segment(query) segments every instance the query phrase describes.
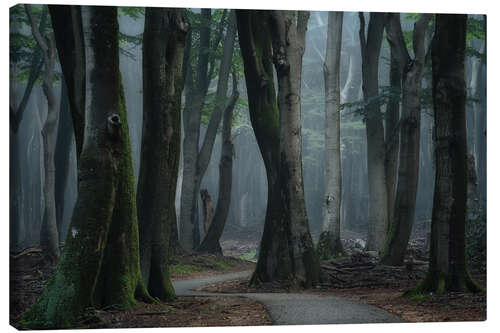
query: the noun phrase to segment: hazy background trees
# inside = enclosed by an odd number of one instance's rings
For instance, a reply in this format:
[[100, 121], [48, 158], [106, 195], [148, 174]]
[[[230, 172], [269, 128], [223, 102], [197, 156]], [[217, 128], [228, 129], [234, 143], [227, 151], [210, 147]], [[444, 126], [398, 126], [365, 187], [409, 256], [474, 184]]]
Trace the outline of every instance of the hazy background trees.
[[[45, 180], [44, 151], [41, 131], [48, 109], [41, 85], [43, 63], [23, 8], [16, 6], [11, 9], [12, 64], [11, 113], [17, 115], [11, 125], [11, 170], [20, 171], [11, 173], [11, 247], [13, 251], [40, 244], [39, 236], [46, 200], [41, 188]], [[358, 13], [344, 12], [340, 65], [340, 99], [341, 103], [340, 140], [342, 175], [341, 231], [356, 232], [356, 237], [366, 238], [370, 220], [370, 209], [366, 129], [366, 118], [362, 87], [362, 61], [359, 37], [360, 22]], [[301, 101], [302, 159], [305, 201], [312, 238], [317, 239], [322, 228], [325, 186], [324, 113], [324, 89], [323, 66], [326, 47], [328, 12], [311, 12], [305, 39], [305, 48], [302, 62]], [[263, 231], [268, 199], [268, 179], [248, 110], [249, 103], [238, 41], [235, 41], [232, 62], [236, 67], [240, 97], [235, 106], [233, 118], [232, 137], [234, 145], [231, 200], [223, 238], [233, 233], [254, 233], [259, 240]], [[469, 14], [465, 66], [465, 80], [470, 97], [466, 103], [469, 151], [474, 155], [477, 174], [477, 188], [480, 207], [485, 208], [486, 193], [485, 118], [485, 49], [484, 16]], [[144, 9], [119, 8], [120, 66], [128, 114], [135, 185], [139, 178], [142, 129], [143, 88], [142, 83], [142, 35], [144, 31]], [[419, 176], [415, 207], [415, 222], [412, 230], [430, 231], [434, 177], [434, 166], [432, 130], [434, 125], [432, 112], [430, 62], [426, 62], [422, 79]], [[214, 10], [209, 14], [213, 22], [210, 46], [215, 52], [213, 70], [200, 117], [198, 147], [201, 147], [215, 105], [220, 63], [230, 10]], [[64, 186], [64, 203], [56, 209], [63, 218], [56, 218], [61, 241], [65, 239], [76, 198], [77, 180], [76, 176], [77, 146], [73, 137], [69, 149], [57, 143], [55, 150], [65, 156], [60, 168], [67, 167], [67, 182]], [[386, 38], [382, 35], [378, 64], [379, 102], [385, 133], [387, 150], [388, 106], [401, 102], [390, 81], [391, 49]], [[221, 131], [215, 136], [211, 157], [198, 189], [207, 189], [215, 204], [219, 195], [219, 163], [221, 156]], [[54, 68], [53, 88], [56, 93], [56, 110], [67, 110], [65, 93], [61, 86], [64, 62], [60, 54]], [[400, 18], [403, 36], [410, 56], [414, 58], [411, 33], [418, 16], [411, 14], [401, 14]], [[180, 224], [180, 199], [186, 163], [181, 157], [176, 195], [176, 212]], [[197, 206], [193, 228], [200, 228], [199, 240], [203, 240], [201, 205]], [[194, 34], [191, 55], [199, 53], [201, 36]], [[33, 12], [36, 21], [41, 23], [43, 7], [34, 5]], [[75, 99], [68, 90], [69, 109], [74, 122]], [[194, 22], [200, 22], [201, 10], [187, 10]], [[64, 133], [63, 122], [59, 119], [58, 136], [62, 138]], [[184, 89], [183, 108], [191, 101]], [[32, 91], [23, 103], [23, 94], [31, 85]], [[370, 23], [370, 16], [364, 13], [365, 29]], [[190, 61], [194, 67], [200, 59], [193, 55]], [[232, 85], [230, 81], [225, 96], [227, 103]], [[425, 34], [428, 42], [433, 32], [431, 28]], [[224, 27], [220, 33], [219, 22], [224, 16]], [[217, 49], [213, 45], [222, 32]], [[186, 130], [182, 128], [181, 138], [186, 138]], [[193, 32], [202, 27], [195, 24]], [[269, 79], [275, 82], [274, 72]], [[181, 144], [181, 154], [186, 155]]]

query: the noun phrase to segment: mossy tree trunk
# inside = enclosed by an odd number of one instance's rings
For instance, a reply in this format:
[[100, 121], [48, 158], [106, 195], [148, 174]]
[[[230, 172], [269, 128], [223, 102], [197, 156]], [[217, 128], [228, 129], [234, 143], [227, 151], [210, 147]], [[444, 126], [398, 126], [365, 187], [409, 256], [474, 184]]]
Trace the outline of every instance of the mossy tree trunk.
[[385, 145], [383, 119], [378, 98], [379, 92], [379, 84], [378, 75], [380, 50], [383, 36], [385, 13], [371, 13], [365, 38], [365, 19], [363, 13], [359, 13], [360, 25], [359, 33], [360, 37], [362, 63], [363, 97], [366, 104], [365, 111], [367, 146], [368, 176], [369, 204], [370, 215], [368, 228], [367, 249], [375, 251], [381, 251], [383, 247], [387, 233], [389, 216], [385, 164]]
[[21, 325], [34, 328], [59, 328], [77, 326], [87, 308], [114, 305], [129, 307], [136, 303], [136, 299], [150, 299], [142, 280], [139, 265], [139, 246], [131, 154], [125, 105], [119, 69], [117, 7], [97, 7], [82, 7], [82, 19], [86, 52], [86, 124], [84, 134], [84, 143], [78, 167], [78, 197], [60, 264], [37, 302], [22, 316]]
[[[308, 13], [300, 12], [296, 21], [293, 12], [277, 11], [259, 11], [237, 10], [239, 40], [243, 58], [251, 121], [266, 169], [268, 185], [268, 199], [266, 217], [257, 266], [251, 280], [252, 284], [280, 280], [288, 280], [298, 285], [309, 287], [315, 284], [318, 279], [319, 267], [309, 230], [303, 194], [301, 158], [300, 111], [300, 91], [302, 55], [304, 47]], [[278, 74], [279, 90], [279, 102], [278, 102], [273, 82], [273, 60]]]
[[174, 221], [171, 211], [175, 209], [175, 197], [180, 153], [180, 116], [182, 84], [182, 67], [185, 37], [188, 29], [187, 20], [184, 9], [146, 8], [143, 48], [143, 124], [141, 158], [137, 195], [137, 200], [140, 236], [140, 252], [142, 276], [151, 295], [165, 301], [174, 299], [175, 295], [169, 276], [168, 265], [168, 258], [170, 235]]
[[436, 16], [436, 22], [434, 40], [432, 46], [432, 81], [435, 127], [434, 131], [435, 139], [436, 175], [431, 231], [431, 248], [429, 268], [425, 280], [411, 293], [420, 292], [477, 291], [483, 289], [473, 282], [466, 267], [465, 236], [465, 230], [467, 202], [467, 154], [465, 113], [466, 93], [464, 75], [464, 67], [467, 15], [442, 14]]
[[323, 209], [323, 236], [324, 240], [321, 244], [327, 246], [322, 249], [322, 254], [323, 258], [341, 255], [343, 251], [340, 235], [341, 217], [341, 204], [342, 182], [340, 138], [340, 65], [342, 34], [343, 12], [328, 12], [328, 30], [325, 60], [323, 68], [325, 85], [325, 186]]
[[381, 259], [381, 263], [388, 265], [403, 265], [404, 259], [414, 220], [418, 182], [420, 155], [421, 86], [426, 54], [425, 41], [425, 35], [428, 24], [431, 18], [431, 14], [421, 14], [414, 26], [413, 35], [413, 41], [414, 59], [410, 58], [403, 35], [400, 20], [400, 14], [388, 14], [387, 33], [388, 39], [397, 59], [402, 87], [402, 111], [400, 123], [400, 148], [396, 195], [393, 209], [390, 208], [391, 220], [389, 232]]

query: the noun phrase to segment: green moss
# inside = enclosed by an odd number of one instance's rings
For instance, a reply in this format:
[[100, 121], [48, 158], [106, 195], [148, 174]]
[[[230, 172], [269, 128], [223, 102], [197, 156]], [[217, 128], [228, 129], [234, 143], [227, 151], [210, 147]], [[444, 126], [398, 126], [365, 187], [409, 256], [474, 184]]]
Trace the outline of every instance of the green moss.
[[170, 270], [171, 274], [178, 275], [188, 275], [199, 272], [203, 271], [202, 267], [191, 264], [181, 263], [170, 264]]
[[240, 256], [239, 258], [243, 260], [247, 260], [249, 261], [255, 259], [257, 257], [257, 253], [256, 249], [254, 249]]

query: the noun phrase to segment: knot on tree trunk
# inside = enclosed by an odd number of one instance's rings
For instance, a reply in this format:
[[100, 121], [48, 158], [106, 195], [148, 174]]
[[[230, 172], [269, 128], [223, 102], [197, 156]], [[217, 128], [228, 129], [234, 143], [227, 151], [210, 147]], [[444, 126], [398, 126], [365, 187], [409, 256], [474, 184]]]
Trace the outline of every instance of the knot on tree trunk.
[[116, 140], [120, 137], [121, 126], [122, 124], [121, 119], [119, 115], [115, 113], [112, 113], [107, 119], [107, 132], [111, 139]]

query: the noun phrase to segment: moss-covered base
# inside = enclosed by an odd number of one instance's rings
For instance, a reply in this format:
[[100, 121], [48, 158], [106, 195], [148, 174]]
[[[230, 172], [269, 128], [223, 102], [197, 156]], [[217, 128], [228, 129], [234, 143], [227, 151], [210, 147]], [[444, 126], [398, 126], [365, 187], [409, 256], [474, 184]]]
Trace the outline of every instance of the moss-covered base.
[[345, 255], [340, 239], [335, 237], [332, 233], [328, 231], [323, 231], [320, 235], [318, 243], [317, 248], [318, 255], [320, 260], [328, 260], [333, 258], [340, 257]]
[[482, 292], [486, 290], [474, 281], [468, 272], [460, 276], [447, 276], [444, 274], [429, 272], [426, 277], [416, 288], [409, 290], [404, 293], [404, 296], [408, 297], [412, 297], [416, 295], [421, 295], [430, 293], [441, 294], [448, 292]]

